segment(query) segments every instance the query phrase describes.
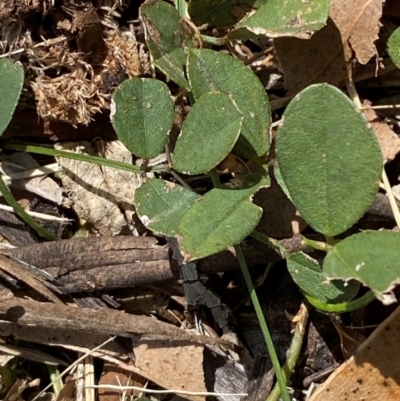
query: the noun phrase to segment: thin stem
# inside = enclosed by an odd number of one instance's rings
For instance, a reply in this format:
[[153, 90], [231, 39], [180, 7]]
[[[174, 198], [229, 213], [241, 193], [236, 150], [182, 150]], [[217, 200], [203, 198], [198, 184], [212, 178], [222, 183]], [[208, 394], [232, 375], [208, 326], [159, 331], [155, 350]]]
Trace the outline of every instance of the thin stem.
[[303, 237], [302, 240], [302, 244], [305, 246], [307, 246], [316, 250], [318, 250], [326, 252], [326, 253], [330, 251], [333, 247], [331, 244], [320, 241], [316, 241]]
[[326, 243], [327, 241], [328, 246], [332, 247], [331, 248], [336, 245], [337, 241], [338, 242], [334, 237], [325, 235]]
[[50, 381], [52, 382], [53, 390], [56, 397], [58, 397], [63, 387], [63, 383], [60, 377], [59, 371], [56, 366], [48, 364], [46, 364], [47, 369], [50, 377]]
[[178, 11], [181, 17], [184, 18], [186, 17], [186, 7], [185, 0], [175, 0], [175, 7]]
[[[298, 315], [300, 319], [296, 325], [295, 331], [292, 340], [290, 348], [288, 354], [287, 359], [282, 369], [286, 381], [288, 381], [295, 367], [300, 354], [306, 329], [309, 312], [307, 307], [302, 303]], [[281, 393], [277, 382], [269, 395], [266, 401], [278, 401]]]
[[259, 241], [263, 243], [277, 252], [282, 258], [286, 259], [289, 255], [289, 251], [281, 245], [279, 241], [264, 234], [256, 230], [253, 230], [250, 234], [250, 236]]
[[0, 173], [0, 191], [2, 195], [8, 204], [14, 209], [15, 213], [42, 237], [51, 240], [55, 240], [56, 238], [54, 235], [39, 224], [31, 217], [17, 201], [14, 197], [5, 183]]
[[221, 183], [219, 178], [217, 170], [214, 167], [209, 173], [214, 187], [216, 188], [220, 188], [221, 187]]
[[331, 304], [318, 300], [306, 294], [304, 294], [309, 303], [317, 309], [323, 312], [330, 313], [344, 313], [353, 311], [361, 308], [365, 306], [371, 302], [376, 299], [374, 294], [372, 291], [368, 291], [368, 292], [359, 298], [351, 301], [341, 303]]
[[[242, 249], [240, 245], [235, 245], [236, 257], [241, 268], [251, 300], [257, 316], [261, 330], [263, 334], [267, 348], [279, 385], [282, 395], [284, 401], [290, 401], [289, 395], [279, 362], [268, 327], [259, 302], [243, 253]], [[217, 171], [214, 167], [210, 172], [211, 179], [215, 188], [221, 187], [221, 185]]]
[[271, 361], [274, 369], [282, 396], [284, 401], [291, 401], [286, 385], [286, 383], [273, 343], [272, 338], [270, 333], [263, 313], [247, 266], [240, 244], [235, 246], [236, 256], [244, 277], [253, 306], [261, 328]]
[[[42, 154], [56, 157], [60, 157], [101, 165], [140, 174], [143, 172], [140, 167], [130, 164], [85, 154], [80, 154], [68, 151], [59, 150], [43, 146], [39, 146], [28, 144], [19, 144], [7, 142], [3, 142], [2, 148], [11, 150], [24, 151], [28, 153]], [[151, 167], [146, 170], [148, 171], [167, 171], [167, 167]]]
[[218, 38], [206, 35], [201, 35], [201, 38], [204, 43], [206, 43], [217, 46], [222, 46], [226, 44], [227, 40], [225, 37], [220, 37]]

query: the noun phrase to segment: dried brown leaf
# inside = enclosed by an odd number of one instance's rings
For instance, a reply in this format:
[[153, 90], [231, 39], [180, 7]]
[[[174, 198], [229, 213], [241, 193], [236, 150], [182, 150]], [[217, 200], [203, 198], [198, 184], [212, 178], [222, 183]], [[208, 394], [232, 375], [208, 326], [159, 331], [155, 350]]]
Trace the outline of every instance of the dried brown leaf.
[[350, 2], [345, 0], [331, 0], [330, 16], [333, 20], [340, 31], [342, 36], [343, 42], [348, 41], [355, 54], [357, 61], [362, 64], [366, 64], [377, 53], [374, 42], [378, 38], [378, 34], [380, 26], [380, 19], [382, 15], [382, 10], [384, 1], [380, 0], [354, 0]]
[[[134, 349], [136, 360], [136, 365], [146, 376], [166, 389], [171, 389], [184, 391], [203, 392], [207, 391], [205, 381], [203, 367], [203, 346], [190, 344], [183, 344], [179, 347], [174, 346], [167, 340], [152, 340], [148, 338], [142, 338]], [[185, 394], [185, 398], [200, 400], [199, 397], [192, 397]]]
[[385, 122], [382, 122], [376, 113], [373, 109], [367, 109], [363, 111], [367, 119], [371, 125], [375, 133], [380, 145], [384, 161], [386, 163], [394, 159], [400, 150], [400, 139], [390, 128]]
[[294, 94], [312, 83], [327, 82], [336, 85], [345, 77], [346, 70], [345, 64], [351, 57], [351, 49], [355, 52], [356, 58], [360, 63], [366, 64], [376, 52], [374, 42], [377, 38], [379, 27], [379, 20], [382, 14], [382, 0], [356, 0], [352, 1], [340, 0], [332, 0], [330, 4], [330, 11], [327, 26], [316, 33], [308, 41], [294, 38], [279, 38], [274, 41], [278, 57], [285, 74], [285, 84], [290, 93]]
[[[123, 228], [127, 228], [131, 223], [134, 207], [132, 202], [135, 190], [141, 183], [140, 175], [116, 169], [63, 158], [59, 158], [58, 162], [65, 170], [62, 180], [64, 187], [70, 191], [70, 196], [74, 203], [74, 208], [80, 219], [90, 222], [102, 235], [114, 235], [120, 233]], [[77, 152], [106, 157], [110, 159], [130, 163], [132, 155], [119, 141], [101, 142], [90, 144], [86, 141], [73, 143], [65, 143], [57, 145], [57, 149], [70, 150]], [[124, 209], [122, 213], [120, 207]]]
[[[103, 368], [103, 372], [101, 377], [99, 381], [99, 385], [129, 386], [144, 387], [146, 383], [146, 379], [133, 372], [129, 372], [122, 368], [109, 363], [105, 363]], [[98, 397], [99, 401], [121, 401], [121, 391], [110, 389], [105, 389], [100, 388], [98, 392]], [[139, 397], [139, 392], [134, 390], [129, 390], [125, 393], [127, 397]]]
[[400, 348], [400, 308], [397, 308], [395, 312], [378, 327], [373, 333], [358, 349], [355, 355], [339, 367], [320, 388], [318, 388], [309, 401], [336, 401], [340, 400], [355, 401], [397, 400], [400, 399], [400, 366], [399, 362]]

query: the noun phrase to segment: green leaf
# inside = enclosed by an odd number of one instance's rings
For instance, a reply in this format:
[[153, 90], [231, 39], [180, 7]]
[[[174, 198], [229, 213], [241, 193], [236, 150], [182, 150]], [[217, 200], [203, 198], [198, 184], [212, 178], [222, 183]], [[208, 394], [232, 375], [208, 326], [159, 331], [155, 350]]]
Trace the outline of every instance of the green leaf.
[[140, 9], [140, 16], [146, 29], [146, 43], [149, 49], [155, 65], [178, 85], [183, 88], [188, 88], [188, 83], [185, 76], [184, 69], [186, 62], [186, 56], [184, 50], [184, 45], [185, 33], [181, 25], [181, 20], [178, 12], [175, 7], [162, 0], [158, 0], [151, 2], [145, 2]]
[[381, 152], [374, 133], [368, 124], [363, 114], [356, 111], [351, 101], [338, 89], [327, 84], [318, 84], [307, 87], [293, 99], [284, 112], [282, 125], [278, 130], [276, 141], [277, 160], [284, 181], [294, 204], [306, 222], [316, 230], [328, 236], [338, 235], [348, 229], [362, 217], [375, 198], [379, 185], [383, 164]]
[[216, 188], [207, 193], [190, 207], [183, 217], [179, 225], [180, 243], [180, 248], [186, 261], [202, 258], [216, 253], [226, 249], [230, 246], [238, 244], [250, 234], [257, 225], [262, 215], [262, 209], [252, 203], [250, 199], [255, 192], [269, 184], [268, 179], [256, 174], [251, 174], [246, 177], [242, 187], [234, 190], [230, 189]]
[[253, 39], [260, 36], [263, 37], [267, 36], [275, 38], [285, 36], [292, 36], [304, 39], [309, 38], [313, 32], [320, 29], [325, 26], [328, 17], [330, 4], [329, 0], [270, 0], [258, 10], [240, 23], [235, 30], [231, 31], [228, 36], [237, 39]]
[[234, 150], [240, 154], [252, 158], [263, 156], [269, 149], [268, 133], [270, 122], [270, 105], [264, 87], [252, 71], [241, 62], [228, 55], [208, 49], [190, 49], [188, 59], [188, 76], [193, 94], [196, 100], [206, 93], [212, 91], [221, 91], [230, 95], [244, 117], [241, 134]]
[[168, 87], [162, 82], [154, 79], [146, 78], [133, 78], [123, 82], [113, 93], [113, 98], [115, 111], [111, 116], [112, 123], [118, 137], [132, 153], [144, 159], [149, 159], [157, 156], [163, 149], [166, 143], [168, 135], [173, 123], [174, 111], [174, 106], [170, 96]]
[[334, 246], [332, 250], [327, 254], [323, 264], [323, 271], [326, 277], [330, 279], [339, 279], [346, 280], [355, 279], [367, 286], [373, 291], [377, 298], [386, 304], [395, 301], [395, 297], [390, 292], [396, 284], [400, 283], [400, 234], [390, 231], [366, 231], [348, 237]]
[[287, 263], [288, 270], [294, 281], [301, 289], [305, 293], [323, 302], [334, 303], [339, 303], [351, 300], [357, 293], [359, 289], [359, 284], [355, 281], [351, 281], [348, 283], [338, 280], [328, 281], [322, 273], [322, 270], [318, 262], [302, 252], [295, 252], [290, 254]]
[[198, 194], [183, 187], [160, 179], [151, 179], [142, 184], [135, 192], [134, 202], [138, 216], [146, 227], [157, 233], [174, 238], [177, 234], [179, 222], [184, 214], [194, 201], [201, 197]]
[[396, 29], [395, 29], [390, 36], [387, 43], [387, 50], [390, 57], [394, 64], [399, 68], [400, 68], [400, 27]]
[[2, 97], [0, 104], [0, 136], [2, 135], [10, 122], [13, 114], [18, 103], [22, 88], [24, 79], [24, 71], [21, 63], [12, 61], [12, 59], [4, 58], [0, 60], [0, 93]]
[[280, 170], [278, 165], [276, 163], [273, 167], [273, 173], [276, 180], [278, 184], [282, 190], [289, 200], [293, 203], [290, 193], [286, 185], [281, 173], [281, 170]]
[[220, 92], [210, 92], [200, 97], [187, 116], [182, 126], [182, 131], [176, 143], [173, 156], [173, 168], [180, 172], [187, 174], [201, 174], [209, 171], [221, 162], [233, 148], [239, 136], [241, 126], [242, 126], [243, 117], [229, 96]]
[[246, 12], [260, 7], [268, 0], [191, 0], [188, 6], [188, 12], [193, 22], [199, 26], [208, 23], [221, 27], [228, 27], [233, 25], [244, 16]]

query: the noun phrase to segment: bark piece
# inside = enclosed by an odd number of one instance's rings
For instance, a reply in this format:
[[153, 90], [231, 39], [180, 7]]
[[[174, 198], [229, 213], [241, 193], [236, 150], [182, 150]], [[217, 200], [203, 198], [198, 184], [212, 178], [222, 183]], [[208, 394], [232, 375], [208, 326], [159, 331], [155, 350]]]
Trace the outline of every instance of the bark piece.
[[92, 333], [102, 335], [117, 335], [123, 337], [132, 338], [132, 334], [143, 335], [153, 335], [154, 341], [167, 338], [172, 341], [184, 341], [197, 344], [224, 345], [230, 347], [232, 345], [224, 341], [209, 337], [199, 336], [186, 332], [174, 326], [156, 320], [148, 316], [130, 315], [123, 312], [106, 309], [102, 309], [94, 311], [89, 309], [81, 308], [78, 309], [64, 305], [38, 302], [31, 300], [14, 299], [6, 300], [0, 303], [0, 321], [6, 322], [17, 323], [24, 326], [53, 328], [69, 330], [70, 329], [87, 333]]
[[[180, 270], [177, 262], [171, 258], [171, 252], [169, 246], [158, 246], [155, 238], [151, 237], [118, 236], [114, 237], [95, 237], [81, 238], [34, 244], [29, 246], [4, 250], [0, 252], [44, 270], [56, 278], [58, 283], [60, 292], [67, 293], [129, 287], [160, 282], [167, 280], [180, 278]], [[231, 270], [240, 268], [233, 252], [225, 251], [196, 262], [199, 274], [209, 274]], [[273, 250], [255, 240], [247, 240], [242, 245], [244, 254], [249, 267], [279, 260], [279, 255]], [[282, 245], [291, 251], [298, 250], [308, 251], [301, 243], [301, 236], [295, 237], [281, 241]]]
[[13, 245], [17, 247], [21, 247], [37, 243], [37, 239], [35, 237], [31, 232], [27, 231], [24, 223], [16, 217], [14, 213], [8, 212], [0, 209], [0, 235], [6, 238]]
[[39, 277], [39, 276], [31, 274], [19, 264], [0, 254], [0, 269], [4, 272], [25, 283], [45, 298], [57, 304], [64, 304], [53, 292], [49, 290], [43, 282], [44, 280]]

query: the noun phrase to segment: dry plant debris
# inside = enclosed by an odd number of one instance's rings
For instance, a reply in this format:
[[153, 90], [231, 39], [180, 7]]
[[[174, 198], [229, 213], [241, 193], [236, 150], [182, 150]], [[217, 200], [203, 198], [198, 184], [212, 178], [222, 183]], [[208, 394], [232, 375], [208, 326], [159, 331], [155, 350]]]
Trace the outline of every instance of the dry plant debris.
[[383, 0], [360, 0], [349, 2], [342, 0], [332, 0], [330, 4], [330, 19], [325, 27], [312, 36], [309, 40], [305, 40], [294, 38], [278, 38], [274, 42], [278, 58], [285, 75], [285, 85], [291, 95], [311, 84], [319, 82], [326, 82], [336, 85], [346, 78], [346, 68], [345, 63], [351, 60], [353, 50], [357, 60], [363, 64], [367, 63], [376, 53], [375, 43], [380, 25], [379, 21], [382, 14]]
[[[124, 228], [132, 231], [132, 218], [134, 211], [132, 201], [135, 190], [141, 183], [140, 175], [111, 168], [63, 158], [58, 158], [58, 162], [64, 169], [62, 180], [64, 186], [68, 192], [70, 200], [74, 203], [74, 208], [82, 222], [89, 222], [101, 235], [114, 235], [120, 233]], [[67, 150], [99, 156], [128, 163], [132, 163], [132, 154], [118, 141], [108, 142], [98, 141], [91, 143], [83, 141], [76, 143], [65, 143], [57, 145], [57, 149]]]
[[[150, 72], [149, 55], [144, 51], [144, 46], [137, 41], [134, 33], [127, 29], [120, 30], [117, 21], [120, 12], [126, 8], [126, 4], [118, 0], [99, 2], [97, 9], [90, 1], [66, 0], [56, 6], [53, 1], [17, 1], [11, 0], [1, 3], [0, 15], [0, 46], [7, 46], [7, 50], [22, 55], [26, 76], [28, 76], [39, 116], [57, 121], [67, 122], [75, 127], [79, 124], [87, 125], [93, 120], [93, 116], [97, 113], [109, 110], [110, 104], [110, 94], [124, 79], [144, 75]], [[35, 13], [43, 13], [43, 26], [38, 27], [42, 32], [38, 41], [32, 29], [27, 29], [25, 21]], [[28, 104], [31, 97], [28, 85], [25, 94]]]
[[400, 352], [400, 321], [399, 317], [400, 311], [398, 307], [395, 312], [378, 327], [373, 333], [357, 350], [355, 355], [338, 368], [329, 378], [313, 395], [309, 401], [334, 401], [341, 400], [354, 401], [395, 400], [400, 399], [400, 366], [398, 362], [398, 356]]

